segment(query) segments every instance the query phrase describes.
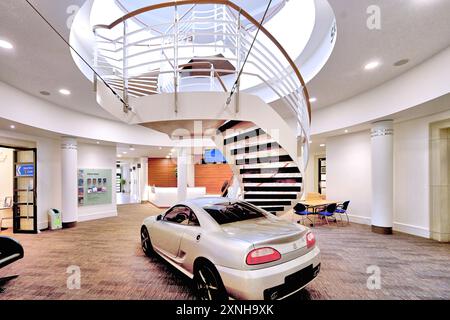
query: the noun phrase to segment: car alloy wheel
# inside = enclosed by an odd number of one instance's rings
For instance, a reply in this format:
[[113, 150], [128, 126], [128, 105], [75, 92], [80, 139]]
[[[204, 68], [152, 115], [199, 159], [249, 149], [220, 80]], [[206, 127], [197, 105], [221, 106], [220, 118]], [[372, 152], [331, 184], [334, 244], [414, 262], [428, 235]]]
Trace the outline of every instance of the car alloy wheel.
[[220, 300], [227, 300], [227, 294], [219, 275], [216, 270], [211, 267], [207, 265], [203, 265], [196, 271], [195, 278], [195, 282], [198, 296], [200, 300], [211, 300], [215, 301]]
[[149, 234], [147, 228], [144, 226], [142, 226], [141, 231], [141, 244], [143, 252], [148, 256], [151, 256], [153, 252], [153, 250]]

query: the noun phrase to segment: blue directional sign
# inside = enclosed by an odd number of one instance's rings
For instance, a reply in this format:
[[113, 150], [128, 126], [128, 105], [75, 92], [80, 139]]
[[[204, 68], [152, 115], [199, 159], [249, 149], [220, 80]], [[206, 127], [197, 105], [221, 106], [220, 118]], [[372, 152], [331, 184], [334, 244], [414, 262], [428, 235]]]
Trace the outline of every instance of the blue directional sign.
[[33, 177], [34, 175], [34, 168], [35, 168], [34, 164], [27, 164], [25, 165], [16, 165], [16, 175], [19, 177]]

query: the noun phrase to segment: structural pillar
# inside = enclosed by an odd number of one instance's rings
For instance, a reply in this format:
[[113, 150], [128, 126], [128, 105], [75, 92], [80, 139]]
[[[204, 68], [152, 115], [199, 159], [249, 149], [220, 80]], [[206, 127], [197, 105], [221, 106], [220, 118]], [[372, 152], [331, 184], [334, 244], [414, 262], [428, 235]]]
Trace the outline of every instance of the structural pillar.
[[371, 130], [372, 180], [372, 231], [376, 233], [385, 234], [392, 234], [393, 224], [393, 135], [394, 133], [392, 120], [387, 120], [374, 123]]
[[138, 163], [140, 179], [139, 177], [140, 185], [140, 201], [143, 202], [148, 201], [148, 194], [147, 190], [148, 182], [148, 158], [140, 158], [140, 162], [139, 165]]
[[77, 185], [78, 176], [77, 171], [78, 167], [77, 162], [77, 141], [73, 138], [63, 137], [61, 144], [61, 175], [62, 183], [61, 187], [62, 197], [62, 223], [64, 228], [70, 228], [76, 226], [78, 219], [78, 194]]
[[178, 202], [185, 201], [187, 197], [187, 182], [188, 160], [188, 148], [183, 147], [179, 147], [177, 151], [178, 152], [177, 165], [177, 184], [178, 198]]

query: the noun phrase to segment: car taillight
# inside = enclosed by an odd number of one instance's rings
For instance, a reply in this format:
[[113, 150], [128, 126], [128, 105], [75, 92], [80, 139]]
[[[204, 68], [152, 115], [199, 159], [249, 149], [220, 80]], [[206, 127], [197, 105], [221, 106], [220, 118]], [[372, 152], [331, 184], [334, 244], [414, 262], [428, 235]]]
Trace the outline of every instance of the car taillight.
[[253, 250], [247, 255], [246, 262], [249, 265], [255, 265], [267, 263], [275, 261], [281, 259], [281, 254], [276, 250], [272, 248], [266, 247], [264, 248], [260, 248]]
[[316, 242], [314, 234], [312, 232], [308, 232], [306, 236], [306, 237], [307, 248], [310, 248], [314, 246]]

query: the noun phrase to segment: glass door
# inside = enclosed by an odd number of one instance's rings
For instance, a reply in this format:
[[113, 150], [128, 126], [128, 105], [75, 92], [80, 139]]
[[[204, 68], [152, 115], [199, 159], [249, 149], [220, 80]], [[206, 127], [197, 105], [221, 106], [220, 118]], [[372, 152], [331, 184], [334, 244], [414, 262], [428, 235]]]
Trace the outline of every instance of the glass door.
[[14, 233], [37, 233], [37, 217], [36, 194], [36, 149], [14, 149], [14, 184], [13, 207], [13, 229]]

